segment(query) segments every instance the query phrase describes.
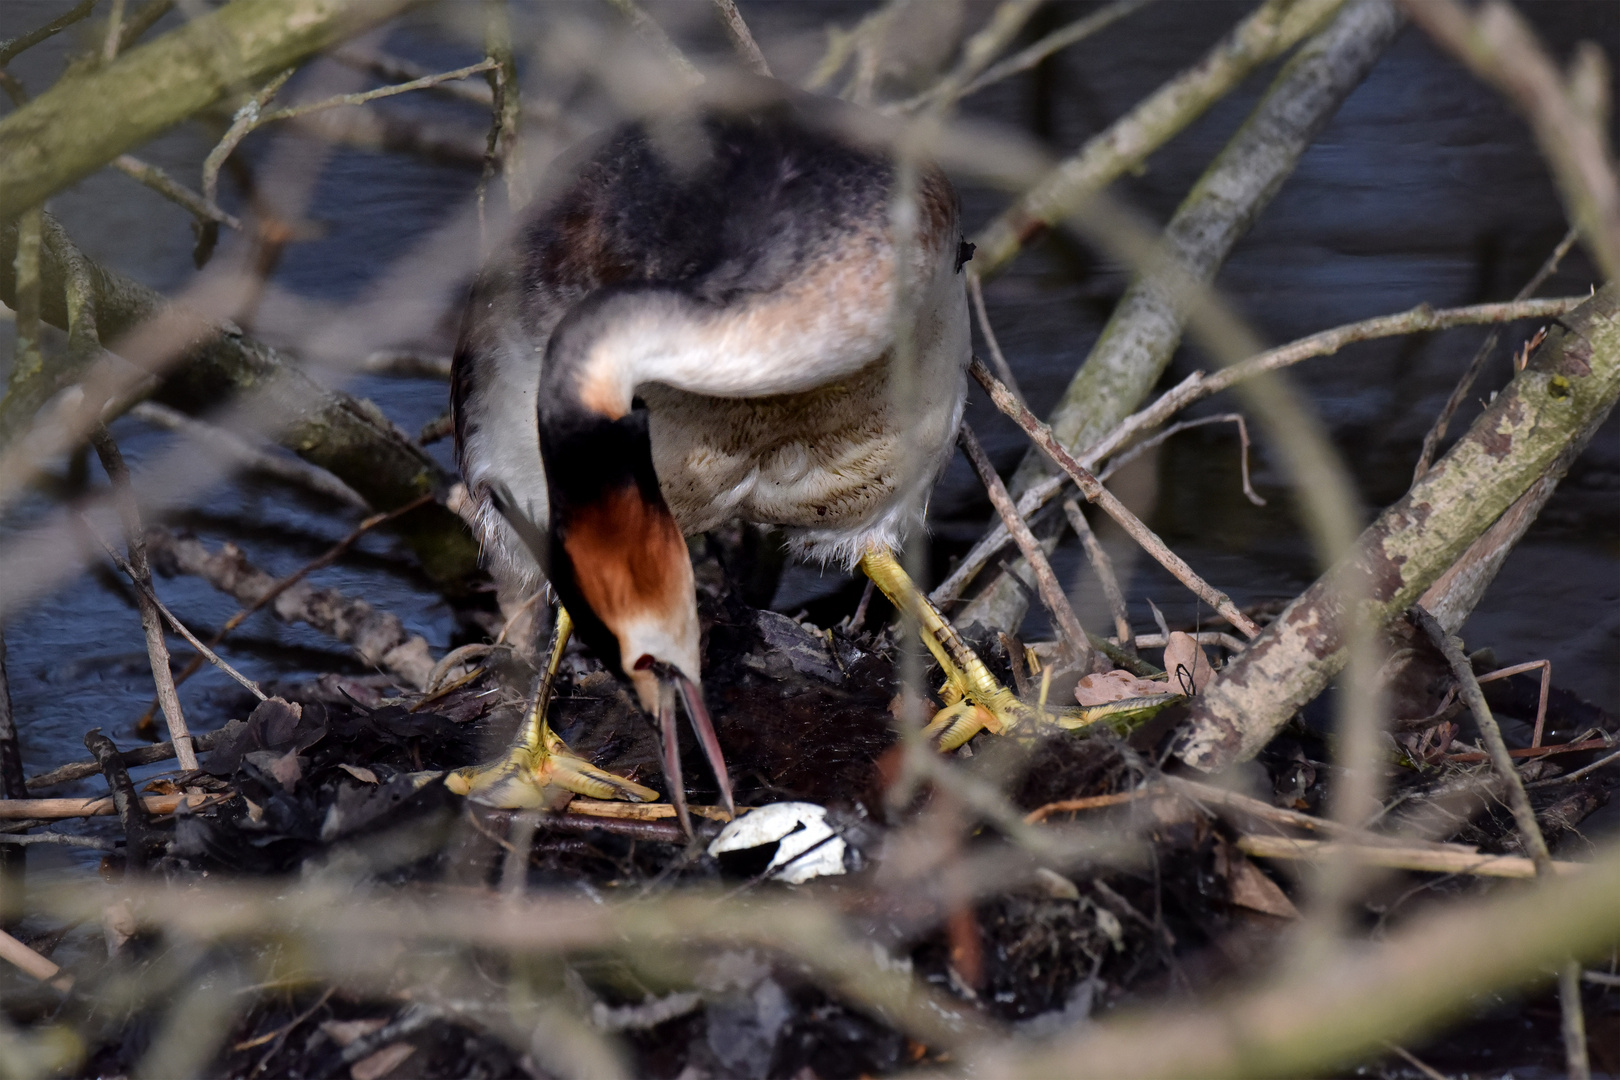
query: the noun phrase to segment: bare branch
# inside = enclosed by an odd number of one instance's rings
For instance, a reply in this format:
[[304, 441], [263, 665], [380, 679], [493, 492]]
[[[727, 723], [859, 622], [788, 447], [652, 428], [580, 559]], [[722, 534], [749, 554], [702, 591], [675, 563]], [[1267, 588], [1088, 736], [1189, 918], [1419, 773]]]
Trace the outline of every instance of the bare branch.
[[1365, 595], [1360, 617], [1379, 627], [1403, 611], [1521, 496], [1545, 476], [1557, 480], [1620, 398], [1620, 287], [1605, 287], [1551, 332], [1546, 343], [1440, 462], [1360, 535], [1352, 553], [1296, 598], [1249, 649], [1221, 672], [1192, 706], [1191, 728], [1179, 754], [1203, 770], [1219, 771], [1256, 753], [1294, 712], [1318, 694], [1345, 663], [1345, 595]]
[[1063, 509], [1072, 527], [1078, 536], [1103, 590], [1115, 625], [1117, 641], [1120, 647], [1128, 651], [1134, 651], [1133, 634], [1125, 599], [1110, 558], [1102, 546], [1077, 503], [1073, 499], [1064, 501]]
[[1048, 57], [1082, 41], [1144, 6], [1153, 0], [1117, 0], [1066, 26], [1052, 32], [1023, 50], [986, 70], [961, 90], [957, 97], [965, 98], [997, 82], [1035, 67]]
[[239, 231], [242, 227], [240, 219], [221, 209], [215, 204], [176, 181], [160, 168], [145, 162], [131, 155], [125, 154], [114, 159], [111, 165], [119, 171], [176, 203], [199, 219], [222, 224]]
[[1437, 310], [1424, 303], [1401, 314], [1382, 316], [1330, 329], [1256, 355], [1211, 374], [1196, 371], [1149, 406], [1128, 417], [1085, 452], [1085, 461], [1102, 461], [1144, 432], [1156, 428], [1181, 409], [1265, 372], [1279, 370], [1308, 359], [1335, 354], [1348, 344], [1393, 336], [1437, 331], [1460, 326], [1498, 323], [1529, 319], [1556, 319], [1588, 301], [1589, 295], [1485, 304]]
[[53, 36], [69, 26], [89, 16], [97, 0], [82, 0], [78, 4], [53, 20], [34, 30], [0, 42], [0, 68], [4, 66], [23, 51]]
[[659, 24], [653, 19], [633, 0], [608, 0], [609, 4], [618, 11], [632, 30], [647, 44], [654, 48], [690, 85], [704, 82], [704, 77], [671, 39]]
[[197, 769], [197, 760], [178, 698], [170, 665], [170, 658], [151, 581], [144, 532], [135, 498], [129, 483], [129, 472], [117, 445], [105, 427], [98, 427], [90, 438], [112, 485], [125, 532], [129, 555], [129, 572], [135, 585], [137, 605], [145, 635], [154, 680], [169, 732], [182, 768], [191, 771]]
[[[1557, 871], [1522, 779], [1512, 760], [1498, 724], [1490, 710], [1460, 639], [1449, 633], [1423, 607], [1414, 607], [1409, 614], [1445, 657], [1474, 718], [1498, 776], [1505, 782], [1509, 804], [1522, 841], [1530, 852], [1536, 877], [1547, 877]], [[1584, 1032], [1584, 1018], [1579, 991], [1580, 963], [1572, 956], [1561, 966], [1559, 978], [1562, 1023], [1569, 1074], [1577, 1080], [1587, 1080], [1590, 1075]]]
[[970, 266], [967, 277], [967, 287], [982, 334], [989, 349], [996, 373], [1020, 402], [1026, 402], [1008, 361], [1003, 354], [989, 318], [983, 294], [982, 284], [976, 272]]
[[1036, 419], [988, 370], [981, 361], [975, 359], [969, 371], [990, 394], [997, 407], [1016, 422], [1042, 451], [1077, 484], [1088, 500], [1095, 503], [1113, 518], [1153, 557], [1187, 587], [1224, 617], [1236, 628], [1251, 639], [1259, 634], [1259, 627], [1238, 609], [1226, 595], [1208, 584], [1178, 556], [1059, 444], [1048, 427]]
[[1018, 514], [1005, 487], [970, 427], [964, 423], [958, 432], [958, 440], [964, 453], [984, 484], [992, 503], [1030, 563], [1035, 574], [1038, 588], [1070, 659], [1088, 672], [1092, 667], [1093, 657], [1089, 640], [1038, 542]]
[[767, 77], [772, 77], [771, 69], [736, 5], [735, 0], [712, 0], [715, 11], [744, 66], [755, 73]]
[[894, 112], [913, 112], [926, 108], [936, 113], [949, 108], [962, 96], [964, 87], [1013, 40], [1044, 0], [1001, 0], [984, 27], [965, 43], [956, 66], [927, 91], [908, 101], [891, 107]]
[[[1134, 255], [1137, 273], [1090, 352], [1047, 417], [1061, 444], [1076, 451], [1091, 444], [1146, 397], [1168, 366], [1197, 307], [1228, 254], [1284, 183], [1316, 136], [1366, 76], [1400, 28], [1401, 21], [1391, 3], [1375, 0], [1346, 6], [1281, 69], [1263, 97], [1179, 205], [1158, 242]], [[992, 583], [964, 615], [992, 626], [1016, 624], [1023, 600], [1003, 583]], [[1017, 493], [1050, 470], [1043, 459], [1032, 452], [1015, 473], [1010, 486]], [[1286, 423], [1291, 410], [1259, 413], [1274, 431]], [[1346, 522], [1342, 532], [1344, 543], [1352, 539], [1360, 522]], [[1308, 482], [1326, 494], [1321, 473]], [[1251, 335], [1241, 334], [1243, 352], [1253, 348]], [[1119, 230], [1120, 226], [1098, 218], [1099, 228]], [[1246, 390], [1251, 395], [1269, 392], [1258, 384]]]
[[231, 460], [240, 467], [299, 487], [319, 495], [362, 510], [370, 509], [366, 500], [327, 470], [292, 457], [281, 456], [254, 445], [225, 429], [197, 420], [166, 405], [148, 401], [136, 405], [130, 412], [137, 418], [166, 430], [182, 434], [204, 447]]

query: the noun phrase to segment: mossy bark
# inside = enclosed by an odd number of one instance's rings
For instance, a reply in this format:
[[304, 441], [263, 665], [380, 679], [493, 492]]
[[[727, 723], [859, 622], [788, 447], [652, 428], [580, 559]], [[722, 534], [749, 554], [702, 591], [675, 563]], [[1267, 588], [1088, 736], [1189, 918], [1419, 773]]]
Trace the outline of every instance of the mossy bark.
[[1362, 596], [1360, 615], [1381, 627], [1401, 614], [1526, 492], [1549, 476], [1556, 480], [1602, 424], [1620, 395], [1620, 285], [1610, 284], [1552, 329], [1540, 350], [1440, 462], [1360, 535], [1354, 553], [1305, 590], [1197, 699], [1178, 756], [1205, 771], [1220, 771], [1257, 753], [1298, 709], [1317, 696], [1344, 665], [1345, 596]]
[[0, 121], [0, 221], [8, 220], [232, 91], [240, 90], [354, 33], [391, 18], [420, 0], [236, 0], [86, 74], [67, 78]]

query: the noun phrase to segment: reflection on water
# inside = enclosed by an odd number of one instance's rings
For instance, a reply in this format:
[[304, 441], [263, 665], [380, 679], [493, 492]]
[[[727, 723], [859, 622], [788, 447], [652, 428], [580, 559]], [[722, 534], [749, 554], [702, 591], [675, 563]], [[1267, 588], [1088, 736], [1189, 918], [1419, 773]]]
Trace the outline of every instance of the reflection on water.
[[[1523, 127], [1494, 97], [1408, 30], [1341, 110], [1224, 269], [1219, 283], [1270, 342], [1427, 301], [1438, 306], [1510, 297], [1565, 230], [1555, 195]], [[1613, 422], [1600, 435], [1465, 630], [1471, 645], [1492, 645], [1504, 662], [1551, 657], [1557, 681], [1611, 710], [1620, 707], [1620, 566], [1620, 431]], [[125, 586], [98, 570], [77, 578], [8, 624], [12, 686], [30, 773], [83, 756], [81, 733], [95, 723], [126, 745], [151, 693], [137, 620]], [[1226, 426], [1187, 433], [1117, 487], [1152, 499], [1151, 522], [1192, 564], [1241, 603], [1292, 596], [1314, 575], [1279, 474], [1262, 444], [1255, 449], [1254, 478], [1268, 506], [1252, 507], [1238, 489], [1236, 435]], [[467, 200], [477, 179], [471, 170], [347, 150], [319, 155], [288, 138], [258, 135], [245, 146], [250, 161], [281, 150], [318, 171], [311, 212], [318, 234], [289, 248], [273, 284], [304, 300], [344, 301]], [[1404, 490], [1421, 434], [1484, 333], [1460, 330], [1437, 338], [1360, 344], [1296, 372], [1348, 459], [1369, 508], [1384, 504]], [[1058, 151], [1075, 146], [1202, 52], [1248, 5], [1159, 2], [1061, 57], [1048, 78], [1016, 80], [982, 95], [972, 111], [1036, 126]], [[1125, 282], [1119, 269], [1056, 239], [1027, 255], [986, 290], [1001, 341], [1033, 405], [1052, 402], [1090, 346]], [[51, 207], [89, 254], [154, 287], [174, 292], [191, 280], [189, 221], [183, 212], [108, 171], [55, 198]], [[243, 481], [200, 493], [182, 522], [213, 541], [234, 540], [270, 573], [287, 573], [352, 528], [354, 516], [278, 487]], [[438, 649], [456, 632], [453, 618], [386, 537], [368, 537], [345, 564], [320, 572], [315, 579], [394, 611]], [[1161, 222], [1264, 90], [1264, 76], [1213, 109], [1118, 190]], [[353, 668], [354, 661], [321, 635], [258, 615], [224, 651], [252, 677]], [[953, 462], [933, 502], [936, 569], [981, 532], [989, 507], [964, 462]], [[444, 409], [441, 383], [364, 377], [351, 387], [411, 432]], [[1115, 543], [1139, 626], [1149, 626], [1148, 597], [1175, 623], [1197, 619], [1194, 602], [1160, 570]], [[1575, 3], [1530, 8], [1561, 53], [1583, 36], [1615, 41], [1620, 5]], [[181, 691], [193, 722], [206, 730], [242, 706], [241, 692], [207, 667]], [[218, 627], [235, 606], [196, 580], [162, 582], [165, 599], [200, 632]], [[215, 136], [189, 123], [140, 151], [145, 158], [192, 179]], [[743, 5], [764, 38], [835, 15], [847, 24], [859, 7]], [[387, 40], [388, 49], [443, 69], [475, 59], [472, 50], [405, 29]], [[980, 401], [969, 416], [999, 464], [1009, 468], [1023, 449], [1022, 437]], [[777, 605], [792, 611], [846, 584], [839, 575], [800, 569], [786, 578]], [[65, 45], [56, 42], [12, 65], [37, 90], [59, 71]], [[397, 104], [480, 133], [484, 118], [473, 108], [422, 100]], [[116, 430], [135, 464], [169, 438], [126, 419]], [[1098, 626], [1091, 583], [1070, 545], [1055, 560]], [[60, 5], [14, 0], [0, 6], [4, 27], [36, 25]], [[1591, 266], [1577, 253], [1543, 293], [1585, 291]], [[989, 191], [963, 191], [969, 223], [985, 221], [1002, 203]], [[1480, 396], [1505, 380], [1507, 351], [1533, 328], [1513, 327]], [[38, 518], [50, 502], [39, 494], [0, 525], [8, 533]], [[1201, 361], [1180, 355], [1168, 378], [1178, 380]], [[1089, 4], [1055, 4], [1054, 21], [1072, 18]], [[273, 339], [278, 315], [272, 303], [260, 326]], [[448, 330], [425, 349], [447, 350]], [[1233, 407], [1217, 397], [1206, 411]]]

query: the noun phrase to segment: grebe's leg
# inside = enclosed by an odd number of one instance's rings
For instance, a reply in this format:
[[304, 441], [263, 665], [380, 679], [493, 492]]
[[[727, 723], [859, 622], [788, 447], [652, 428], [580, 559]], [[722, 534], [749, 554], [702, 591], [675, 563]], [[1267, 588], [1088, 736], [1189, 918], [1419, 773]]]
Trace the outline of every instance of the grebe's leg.
[[945, 705], [923, 732], [943, 750], [955, 749], [986, 728], [999, 734], [1037, 717], [1037, 710], [1019, 699], [1011, 690], [999, 684], [982, 661], [937, 608], [921, 593], [889, 548], [873, 548], [864, 555], [860, 564], [863, 571], [896, 606], [913, 614], [919, 623], [922, 639], [946, 674]]
[[545, 720], [564, 652], [572, 631], [572, 621], [566, 610], [559, 605], [547, 665], [538, 678], [530, 704], [516, 739], [504, 758], [487, 765], [456, 770], [446, 778], [446, 787], [479, 803], [505, 809], [551, 808], [567, 792], [597, 798], [645, 802], [657, 800], [657, 792], [601, 769], [572, 753]]

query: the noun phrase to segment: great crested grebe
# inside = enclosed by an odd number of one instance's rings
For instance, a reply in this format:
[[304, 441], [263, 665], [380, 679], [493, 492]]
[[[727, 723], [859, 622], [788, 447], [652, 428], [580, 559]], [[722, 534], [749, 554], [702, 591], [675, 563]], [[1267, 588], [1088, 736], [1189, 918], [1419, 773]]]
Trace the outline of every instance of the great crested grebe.
[[[926, 643], [947, 673], [946, 705], [928, 729], [945, 749], [1019, 721], [1030, 711], [994, 679], [904, 573], [893, 552], [922, 521], [931, 487], [950, 454], [963, 411], [970, 344], [957, 199], [944, 174], [925, 168], [917, 180], [915, 241], [896, 246], [891, 225], [898, 172], [889, 160], [838, 135], [822, 103], [779, 101], [765, 109], [625, 126], [606, 138], [478, 279], [466, 312], [451, 383], [456, 446], [482, 541], [497, 574], [531, 592], [549, 581], [561, 603], [551, 659], [553, 671], [571, 626], [609, 669], [629, 679], [644, 709], [658, 717], [669, 793], [687, 822], [674, 727], [676, 700], [685, 705], [730, 809], [730, 779], [703, 702], [693, 572], [684, 539], [735, 518], [780, 527], [798, 557], [861, 568], [886, 595], [918, 616]], [[574, 757], [548, 727], [541, 692], [504, 760], [451, 775], [451, 788], [505, 808], [544, 805], [548, 785], [595, 797], [651, 800], [656, 793]], [[908, 335], [914, 374], [902, 388], [895, 365], [897, 326]], [[895, 296], [901, 280], [912, 282], [903, 324]]]

